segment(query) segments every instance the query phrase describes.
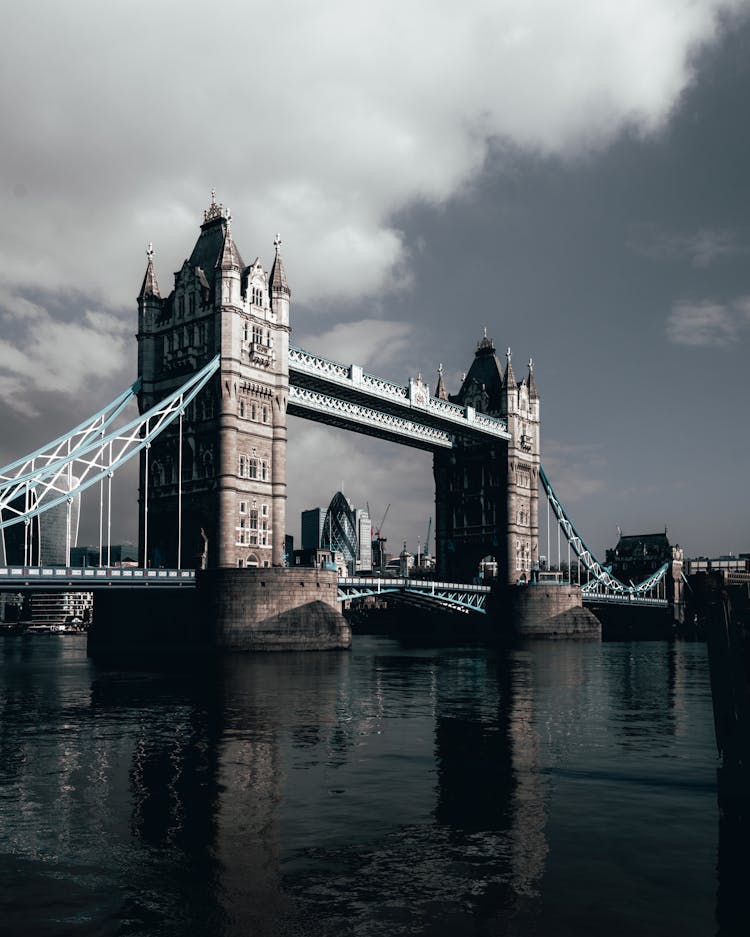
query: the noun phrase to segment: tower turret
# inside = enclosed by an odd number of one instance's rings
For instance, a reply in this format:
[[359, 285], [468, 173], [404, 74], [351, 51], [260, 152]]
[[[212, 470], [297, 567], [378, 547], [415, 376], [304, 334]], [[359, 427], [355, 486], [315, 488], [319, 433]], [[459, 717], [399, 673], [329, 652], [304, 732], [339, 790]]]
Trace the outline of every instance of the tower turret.
[[280, 235], [278, 233], [274, 240], [275, 254], [269, 280], [269, 288], [271, 303], [271, 309], [276, 316], [279, 324], [289, 325], [289, 304], [291, 293], [288, 283], [280, 251], [281, 241]]
[[164, 304], [159, 289], [154, 267], [154, 253], [153, 246], [150, 241], [146, 252], [147, 260], [147, 266], [142, 286], [137, 298], [138, 308], [138, 330], [137, 334], [138, 348], [138, 375], [152, 374], [156, 364], [156, 339], [154, 330], [163, 310]]
[[222, 306], [239, 306], [241, 301], [241, 284], [242, 262], [231, 233], [231, 214], [227, 210], [222, 248], [216, 265], [217, 269], [217, 275], [221, 281], [221, 291], [217, 290], [217, 298]]

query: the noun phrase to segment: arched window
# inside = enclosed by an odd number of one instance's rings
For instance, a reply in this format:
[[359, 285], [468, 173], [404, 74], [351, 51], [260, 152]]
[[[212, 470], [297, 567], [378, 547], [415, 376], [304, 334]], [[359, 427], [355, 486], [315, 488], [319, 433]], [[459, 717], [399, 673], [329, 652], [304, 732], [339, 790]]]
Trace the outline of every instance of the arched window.
[[214, 472], [213, 457], [211, 451], [206, 451], [204, 454], [203, 459], [204, 477], [208, 478], [213, 477]]
[[257, 568], [259, 565], [259, 561], [257, 555], [253, 554], [249, 554], [247, 558], [246, 565], [251, 568]]

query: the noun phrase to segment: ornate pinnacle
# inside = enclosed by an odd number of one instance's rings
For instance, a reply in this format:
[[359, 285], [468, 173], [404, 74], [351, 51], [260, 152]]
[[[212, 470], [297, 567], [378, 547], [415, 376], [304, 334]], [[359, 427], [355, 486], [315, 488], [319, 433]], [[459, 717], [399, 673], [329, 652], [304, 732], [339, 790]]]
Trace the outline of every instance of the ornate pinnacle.
[[279, 253], [280, 247], [282, 242], [281, 237], [278, 232], [275, 237], [273, 242], [275, 249], [276, 253]]
[[216, 193], [214, 187], [211, 190], [211, 203], [208, 209], [204, 211], [204, 223], [225, 217], [224, 208], [222, 204], [216, 202]]
[[147, 259], [149, 263], [153, 262], [154, 253], [153, 246], [152, 242], [149, 242], [146, 252]]

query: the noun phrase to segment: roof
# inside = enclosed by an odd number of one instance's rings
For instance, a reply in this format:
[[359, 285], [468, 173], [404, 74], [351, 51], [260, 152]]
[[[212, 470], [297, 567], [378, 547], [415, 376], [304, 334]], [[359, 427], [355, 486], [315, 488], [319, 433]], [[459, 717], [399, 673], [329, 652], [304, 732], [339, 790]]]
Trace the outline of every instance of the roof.
[[501, 412], [501, 395], [503, 383], [503, 373], [501, 364], [495, 354], [495, 347], [493, 341], [486, 337], [486, 332], [478, 344], [474, 360], [464, 380], [461, 388], [454, 400], [463, 404], [464, 398], [476, 387], [483, 388], [487, 395], [489, 412]]
[[638, 556], [651, 555], [663, 553], [667, 554], [672, 550], [666, 532], [652, 534], [621, 535], [615, 549], [618, 556]]
[[280, 252], [280, 247], [281, 241], [278, 234], [274, 242], [275, 250], [275, 255], [271, 271], [269, 284], [271, 293], [276, 292], [282, 292], [289, 296], [291, 293], [286, 276]]

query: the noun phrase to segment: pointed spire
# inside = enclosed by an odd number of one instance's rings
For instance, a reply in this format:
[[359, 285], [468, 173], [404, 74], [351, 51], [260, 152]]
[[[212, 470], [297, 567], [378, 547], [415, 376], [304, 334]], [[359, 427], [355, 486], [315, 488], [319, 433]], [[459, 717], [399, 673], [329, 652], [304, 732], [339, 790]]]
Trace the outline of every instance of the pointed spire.
[[443, 366], [441, 362], [438, 369], [438, 379], [435, 396], [442, 400], [448, 400], [448, 395], [445, 386], [443, 376]]
[[280, 252], [281, 240], [280, 236], [278, 232], [274, 240], [275, 255], [270, 275], [270, 290], [272, 294], [282, 293], [290, 297], [291, 293], [286, 276]]
[[222, 204], [216, 202], [216, 193], [214, 188], [211, 189], [211, 203], [208, 209], [204, 211], [204, 225], [208, 224], [219, 219], [222, 219], [226, 217], [224, 207]]
[[227, 210], [223, 244], [221, 254], [217, 261], [217, 267], [219, 267], [224, 271], [240, 271], [241, 267], [241, 263], [238, 251], [231, 235], [231, 213]]
[[527, 381], [529, 392], [530, 399], [538, 399], [538, 394], [534, 378], [533, 369], [533, 359], [529, 357], [528, 368], [528, 376]]
[[511, 360], [512, 358], [512, 352], [510, 347], [508, 347], [506, 353], [506, 359], [507, 363], [505, 375], [505, 385], [509, 388], [515, 385], [515, 377], [513, 372]]
[[488, 338], [486, 326], [483, 330], [483, 336], [478, 345], [475, 354], [477, 357], [481, 355], [494, 354], [495, 348], [493, 340]]
[[138, 298], [140, 300], [150, 297], [160, 298], [160, 294], [153, 263], [154, 252], [152, 243], [150, 241], [146, 252], [147, 258], [147, 267], [142, 286]]

